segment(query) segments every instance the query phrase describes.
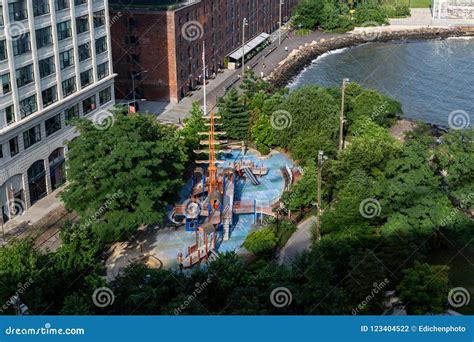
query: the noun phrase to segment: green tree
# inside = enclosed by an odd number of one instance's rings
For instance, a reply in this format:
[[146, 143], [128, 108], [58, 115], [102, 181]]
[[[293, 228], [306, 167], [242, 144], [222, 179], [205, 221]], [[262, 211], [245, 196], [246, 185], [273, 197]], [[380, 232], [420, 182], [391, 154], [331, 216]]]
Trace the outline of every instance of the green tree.
[[305, 29], [314, 30], [321, 22], [321, 13], [323, 9], [325, 1], [323, 0], [304, 0], [300, 1], [295, 9], [295, 13], [293, 19], [293, 25]]
[[133, 233], [140, 225], [160, 222], [164, 217], [166, 206], [174, 200], [177, 192], [182, 186], [181, 176], [187, 161], [184, 144], [174, 129], [157, 123], [155, 117], [135, 114], [128, 116], [117, 114], [109, 118], [113, 124], [107, 129], [99, 128], [89, 120], [82, 120], [75, 123], [80, 136], [68, 143], [69, 149], [67, 164], [69, 183], [61, 196], [67, 208], [77, 211], [85, 224], [93, 225], [101, 238], [106, 241], [114, 241], [127, 238], [126, 233]]
[[193, 102], [192, 107], [191, 116], [185, 119], [184, 120], [184, 126], [182, 130], [180, 130], [180, 134], [185, 138], [186, 143], [191, 155], [193, 150], [200, 148], [200, 141], [202, 137], [197, 134], [200, 132], [206, 132], [208, 129], [205, 124], [205, 120], [203, 117], [203, 111], [198, 102]]
[[248, 139], [250, 115], [246, 106], [240, 98], [236, 89], [232, 88], [223, 99], [219, 101], [219, 113], [222, 118], [223, 125], [228, 137], [232, 139], [241, 140], [246, 140]]
[[339, 153], [338, 160], [334, 162], [332, 171], [337, 181], [341, 180], [353, 170], [360, 170], [365, 172], [369, 175], [375, 177], [379, 176], [384, 169], [387, 162], [398, 155], [401, 149], [400, 143], [390, 136], [388, 130], [374, 123], [369, 119], [362, 119], [368, 127], [358, 130], [364, 132], [352, 138], [349, 143], [346, 149]]
[[406, 309], [409, 314], [423, 315], [433, 313], [442, 313], [446, 308], [449, 288], [448, 284], [449, 280], [448, 275], [449, 271], [449, 267], [444, 265], [438, 265], [434, 266], [424, 263], [416, 262], [413, 268], [404, 270], [404, 277], [398, 287], [400, 298], [406, 305]]
[[270, 227], [266, 227], [259, 230], [253, 232], [248, 235], [243, 245], [249, 251], [257, 256], [268, 257], [272, 255], [278, 243], [278, 240], [273, 229]]
[[304, 169], [304, 174], [300, 181], [295, 184], [291, 186], [290, 191], [285, 192], [282, 197], [282, 202], [285, 204], [286, 208], [293, 211], [296, 210], [311, 206], [317, 202], [317, 169], [315, 163], [309, 163]]

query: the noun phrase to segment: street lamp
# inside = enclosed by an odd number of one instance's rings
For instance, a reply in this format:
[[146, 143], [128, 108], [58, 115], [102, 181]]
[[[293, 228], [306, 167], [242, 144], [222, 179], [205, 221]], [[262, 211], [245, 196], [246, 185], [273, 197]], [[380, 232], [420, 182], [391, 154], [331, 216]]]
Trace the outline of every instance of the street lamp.
[[319, 242], [321, 239], [321, 235], [320, 231], [321, 227], [321, 210], [322, 202], [321, 198], [322, 176], [322, 168], [324, 161], [328, 158], [324, 155], [324, 151], [319, 150], [318, 154], [317, 173], [317, 213], [316, 234], [316, 238]]
[[248, 22], [247, 18], [245, 18], [243, 19], [242, 28], [242, 66], [242, 79], [243, 79], [245, 71], [245, 27], [249, 25]]
[[[133, 99], [134, 109], [135, 107], [136, 98], [135, 89], [135, 79], [136, 77], [142, 75], [140, 74], [148, 73], [148, 70], [143, 70], [145, 71], [140, 71], [142, 72], [134, 73], [133, 70], [131, 74], [132, 82], [132, 87]], [[129, 107], [129, 114], [130, 112], [130, 105]]]
[[342, 84], [341, 108], [340, 121], [339, 147], [339, 151], [342, 151], [344, 147], [344, 135], [343, 130], [344, 132], [345, 116], [344, 112], [345, 102], [345, 92], [347, 84], [348, 82], [349, 84], [349, 80], [348, 78], [344, 78]]
[[282, 21], [282, 5], [284, 4], [284, 0], [279, 0], [279, 45], [281, 45], [281, 37]]

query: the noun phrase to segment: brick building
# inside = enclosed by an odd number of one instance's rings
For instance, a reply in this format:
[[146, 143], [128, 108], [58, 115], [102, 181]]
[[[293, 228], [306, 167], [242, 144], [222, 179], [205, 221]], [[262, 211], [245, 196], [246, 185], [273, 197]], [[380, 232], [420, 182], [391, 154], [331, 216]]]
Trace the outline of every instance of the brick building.
[[[122, 18], [111, 26], [114, 71], [118, 74], [116, 81], [116, 98], [132, 100], [134, 84], [136, 98], [144, 98], [151, 101], [166, 101], [177, 102], [184, 97], [187, 92], [202, 83], [202, 41], [206, 42], [207, 75], [210, 77], [226, 66], [226, 57], [241, 47], [243, 38], [242, 29], [245, 17], [249, 25], [245, 27], [245, 39], [246, 43], [263, 33], [271, 33], [278, 29], [280, 5], [278, 0], [199, 0], [178, 2], [166, 0], [110, 0], [110, 16]], [[283, 0], [282, 13], [283, 22], [287, 21], [291, 12], [298, 0]]]

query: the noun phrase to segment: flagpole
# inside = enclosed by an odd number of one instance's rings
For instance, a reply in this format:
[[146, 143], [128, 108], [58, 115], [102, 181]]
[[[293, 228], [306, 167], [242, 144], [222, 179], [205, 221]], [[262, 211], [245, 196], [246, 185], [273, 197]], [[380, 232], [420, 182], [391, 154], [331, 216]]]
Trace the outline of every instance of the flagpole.
[[205, 49], [205, 41], [203, 41], [203, 52], [202, 56], [203, 62], [203, 89], [204, 95], [203, 102], [204, 100], [203, 106], [204, 116], [207, 116], [207, 107], [206, 88], [206, 68]]

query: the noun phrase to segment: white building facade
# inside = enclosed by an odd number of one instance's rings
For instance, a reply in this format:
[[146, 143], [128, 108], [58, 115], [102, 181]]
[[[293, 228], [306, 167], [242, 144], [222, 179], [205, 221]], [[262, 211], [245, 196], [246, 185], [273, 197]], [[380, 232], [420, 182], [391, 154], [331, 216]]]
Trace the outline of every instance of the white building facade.
[[432, 10], [433, 18], [436, 19], [474, 19], [474, 0], [433, 0]]
[[111, 58], [110, 21], [107, 0], [1, 0], [0, 7], [0, 193], [1, 220], [6, 221], [20, 211], [28, 208], [63, 184], [66, 179], [64, 160], [67, 151], [65, 143], [78, 135], [68, 122], [77, 117], [94, 118], [114, 104], [113, 74]]

